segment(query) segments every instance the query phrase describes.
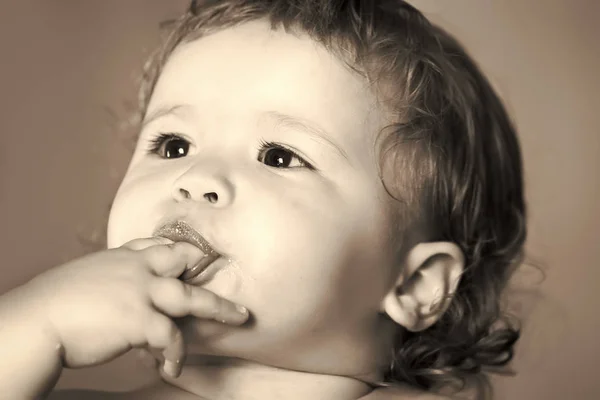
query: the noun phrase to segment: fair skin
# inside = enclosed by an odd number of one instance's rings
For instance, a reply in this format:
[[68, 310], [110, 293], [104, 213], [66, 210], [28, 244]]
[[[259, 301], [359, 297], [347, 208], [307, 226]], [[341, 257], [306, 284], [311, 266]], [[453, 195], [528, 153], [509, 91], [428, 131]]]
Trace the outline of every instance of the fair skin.
[[[435, 322], [447, 306], [447, 301], [432, 315], [423, 316], [441, 293], [453, 293], [465, 263], [459, 249], [451, 243], [415, 243], [401, 253], [389, 234], [393, 227], [391, 202], [379, 178], [375, 134], [388, 121], [364, 81], [309, 38], [271, 30], [266, 22], [258, 20], [181, 45], [169, 58], [154, 91], [135, 152], [112, 207], [108, 229], [109, 251], [52, 271], [17, 293], [21, 303], [53, 311], [49, 339], [39, 339], [40, 347], [52, 355], [52, 344], [60, 341], [70, 366], [87, 366], [107, 361], [133, 347], [117, 337], [89, 344], [80, 327], [73, 326], [74, 304], [87, 304], [80, 310], [103, 309], [86, 319], [88, 331], [102, 327], [107, 338], [115, 331], [131, 339], [132, 332], [121, 327], [126, 321], [131, 331], [142, 325], [148, 330], [136, 336], [135, 346], [168, 347], [180, 331], [188, 353], [179, 378], [161, 373], [159, 384], [125, 395], [96, 394], [99, 398], [144, 399], [357, 399], [414, 398], [407, 390], [374, 389], [368, 384], [380, 380], [397, 329], [423, 330]], [[199, 286], [183, 285], [174, 278], [202, 256], [189, 244], [170, 248], [168, 239], [148, 239], [164, 221], [182, 219], [202, 234], [223, 257], [213, 278]], [[135, 321], [143, 306], [127, 307], [133, 292], [151, 299], [157, 309], [170, 319], [172, 326], [161, 320], [163, 335], [153, 335], [147, 320]], [[85, 288], [66, 298], [43, 289], [57, 285]], [[48, 387], [57, 366], [38, 367], [37, 379]], [[162, 132], [177, 136], [161, 143], [149, 154], [150, 143]], [[16, 358], [0, 364], [0, 373], [8, 377], [15, 367]], [[250, 315], [234, 313], [235, 303], [247, 307]], [[67, 398], [78, 394], [58, 393], [51, 398]], [[148, 296], [141, 288], [148, 282], [153, 282]], [[294, 148], [299, 157], [277, 147]], [[308, 130], [296, 121], [320, 128]], [[133, 311], [117, 318], [117, 310]], [[16, 342], [22, 331], [8, 337]], [[276, 143], [260, 150], [262, 142]], [[116, 284], [126, 276], [129, 285]], [[130, 271], [118, 264], [128, 262]]]
[[[364, 80], [349, 71], [339, 60], [307, 38], [271, 30], [260, 20], [182, 45], [171, 56], [154, 91], [135, 153], [114, 204], [109, 225], [109, 246], [117, 246], [133, 238], [148, 235], [162, 218], [174, 216], [185, 218], [235, 261], [224, 267], [205, 288], [249, 308], [255, 317], [251, 328], [232, 329], [226, 325], [197, 342], [189, 338], [189, 353], [223, 356], [214, 366], [200, 358], [186, 367], [180, 379], [169, 379], [169, 383], [206, 398], [221, 398], [223, 389], [234, 399], [251, 392], [264, 399], [273, 388], [305, 398], [327, 397], [327, 389], [341, 397], [356, 398], [370, 390], [364, 382], [380, 379], [380, 367], [385, 364], [394, 326], [379, 313], [383, 306], [394, 310], [394, 300], [384, 302], [397, 271], [387, 233], [391, 229], [388, 197], [378, 177], [376, 150], [372, 152], [375, 133], [386, 123], [375, 96], [369, 95]], [[257, 152], [261, 139], [295, 148], [318, 172], [302, 166], [302, 160], [291, 158], [287, 168], [275, 168]], [[162, 132], [176, 133], [186, 140], [169, 144], [172, 152], [181, 151], [181, 157], [163, 158], [146, 154], [147, 142]], [[323, 129], [325, 137], [314, 137], [297, 125], [277, 126], [275, 115], [288, 115]], [[190, 321], [188, 331], [204, 332], [215, 328], [204, 321]], [[203, 195], [216, 192], [219, 201], [211, 203]], [[404, 319], [404, 310], [397, 309], [396, 319]], [[297, 393], [300, 382], [306, 393]]]

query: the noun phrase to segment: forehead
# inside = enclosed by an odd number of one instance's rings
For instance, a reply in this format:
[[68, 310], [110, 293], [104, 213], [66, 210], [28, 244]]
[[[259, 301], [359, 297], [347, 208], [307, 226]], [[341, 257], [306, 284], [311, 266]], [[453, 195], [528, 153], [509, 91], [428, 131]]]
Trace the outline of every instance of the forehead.
[[209, 110], [212, 117], [220, 116], [242, 118], [264, 111], [275, 111], [318, 122], [326, 131], [349, 133], [357, 128], [364, 134], [382, 124], [376, 97], [368, 90], [366, 80], [348, 68], [345, 64], [319, 44], [306, 36], [289, 34], [281, 30], [272, 30], [267, 21], [255, 21], [219, 31], [213, 34], [180, 45], [169, 58], [157, 83], [148, 108], [149, 113], [156, 107], [174, 106], [182, 104], [195, 106], [200, 112]]
[[[194, 81], [202, 85], [205, 91], [218, 87], [223, 94], [235, 90], [240, 98], [245, 98], [236, 88], [252, 89], [278, 93], [287, 92], [291, 90], [328, 93], [328, 98], [362, 93], [365, 88], [365, 83], [362, 78], [353, 73], [340, 61], [319, 44], [307, 37], [289, 34], [281, 30], [272, 30], [266, 21], [259, 20], [246, 23], [219, 31], [215, 33], [178, 46], [170, 57], [162, 75], [180, 75], [186, 78], [195, 77]], [[182, 88], [195, 84], [192, 80], [186, 79]], [[175, 89], [175, 79], [170, 79], [171, 86]]]

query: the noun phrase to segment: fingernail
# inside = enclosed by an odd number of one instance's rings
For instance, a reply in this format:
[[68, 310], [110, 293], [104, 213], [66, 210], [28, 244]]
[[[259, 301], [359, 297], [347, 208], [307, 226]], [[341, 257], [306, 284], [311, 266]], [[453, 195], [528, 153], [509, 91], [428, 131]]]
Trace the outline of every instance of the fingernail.
[[241, 314], [243, 315], [247, 315], [248, 313], [248, 311], [246, 307], [240, 305], [236, 305], [236, 311]]
[[174, 361], [167, 359], [165, 359], [163, 367], [163, 371], [167, 374], [175, 378], [177, 378], [180, 374], [179, 362], [178, 361]]

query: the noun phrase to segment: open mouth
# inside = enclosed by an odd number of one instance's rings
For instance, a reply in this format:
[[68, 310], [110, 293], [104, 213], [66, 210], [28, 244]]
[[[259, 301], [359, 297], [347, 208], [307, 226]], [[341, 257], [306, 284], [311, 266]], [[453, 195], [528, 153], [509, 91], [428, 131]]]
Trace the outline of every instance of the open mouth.
[[154, 232], [154, 236], [159, 236], [167, 238], [175, 242], [187, 242], [199, 248], [204, 253], [204, 257], [194, 266], [186, 269], [179, 279], [183, 281], [187, 281], [191, 280], [200, 274], [211, 264], [222, 256], [212, 248], [208, 242], [202, 235], [189, 225], [182, 221], [175, 221], [166, 224], [160, 227]]

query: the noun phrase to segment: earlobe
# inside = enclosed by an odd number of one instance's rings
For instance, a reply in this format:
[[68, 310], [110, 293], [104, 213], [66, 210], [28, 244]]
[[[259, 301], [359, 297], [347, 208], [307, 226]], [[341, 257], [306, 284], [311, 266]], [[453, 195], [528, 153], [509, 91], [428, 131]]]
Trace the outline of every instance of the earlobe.
[[413, 327], [417, 325], [419, 319], [417, 314], [418, 306], [410, 297], [402, 296], [394, 290], [389, 292], [384, 299], [382, 309], [396, 323], [405, 327], [410, 330]]
[[417, 244], [408, 252], [395, 285], [386, 295], [382, 303], [382, 309], [390, 318], [410, 331], [421, 331], [433, 325], [443, 314], [450, 304], [459, 282], [465, 263], [463, 253], [456, 244], [449, 242], [430, 242]]

